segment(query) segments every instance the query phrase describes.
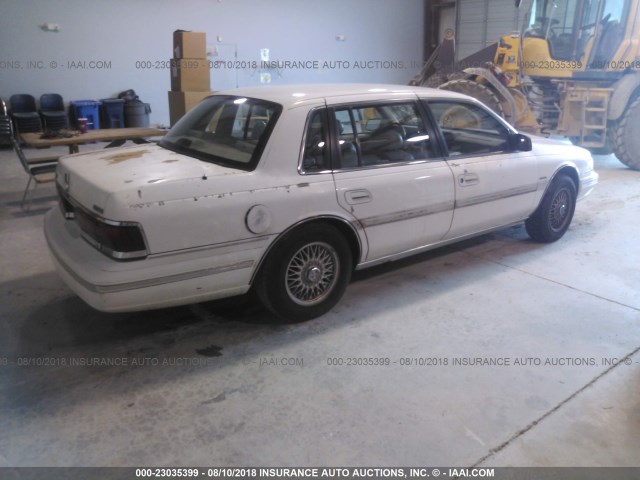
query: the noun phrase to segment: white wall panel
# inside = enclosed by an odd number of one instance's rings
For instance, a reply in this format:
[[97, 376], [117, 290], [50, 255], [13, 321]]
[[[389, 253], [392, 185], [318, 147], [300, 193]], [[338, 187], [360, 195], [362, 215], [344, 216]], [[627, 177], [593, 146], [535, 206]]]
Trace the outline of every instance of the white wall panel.
[[[207, 44], [217, 47], [218, 55], [211, 60], [245, 61], [237, 66], [211, 70], [211, 89], [216, 90], [260, 84], [260, 69], [246, 68], [247, 62], [260, 61], [260, 49], [269, 48], [271, 60], [333, 62], [329, 68], [290, 68], [270, 71], [273, 84], [297, 83], [369, 82], [406, 84], [421, 68], [423, 56], [424, 6], [423, 0], [277, 0], [265, 1], [244, 0], [0, 0], [0, 96], [7, 98], [14, 93], [28, 93], [38, 98], [42, 93], [56, 92], [62, 94], [65, 101], [108, 98], [131, 87], [152, 107], [151, 122], [169, 124], [167, 92], [170, 88], [170, 71], [167, 64], [172, 55], [172, 33], [176, 28], [207, 32]], [[59, 32], [45, 32], [38, 26], [46, 22], [60, 25]], [[91, 68], [90, 61], [99, 62], [104, 68]], [[344, 35], [344, 40], [336, 40], [337, 35]], [[361, 68], [353, 66], [359, 61]]]

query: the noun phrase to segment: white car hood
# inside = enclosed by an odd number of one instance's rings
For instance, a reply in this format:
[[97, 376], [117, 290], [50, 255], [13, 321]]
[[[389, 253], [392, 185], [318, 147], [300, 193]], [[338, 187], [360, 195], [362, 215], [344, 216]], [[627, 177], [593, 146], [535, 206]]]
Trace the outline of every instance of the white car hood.
[[576, 159], [587, 160], [591, 159], [591, 155], [589, 151], [581, 147], [574, 145], [566, 139], [556, 138], [551, 138], [533, 135], [528, 135], [532, 140], [534, 151], [547, 155], [559, 155], [575, 157]]
[[[201, 183], [203, 178], [242, 174], [241, 170], [224, 167], [195, 159], [163, 148], [154, 144], [140, 146], [101, 150], [64, 157], [60, 160], [57, 172], [57, 182], [61, 189], [86, 208], [108, 217], [106, 213], [110, 201], [129, 205], [158, 199], [156, 194], [161, 190], [163, 200], [171, 200], [172, 190], [179, 190], [184, 194], [185, 189], [172, 189], [168, 184], [191, 182]], [[162, 189], [153, 187], [162, 184]]]

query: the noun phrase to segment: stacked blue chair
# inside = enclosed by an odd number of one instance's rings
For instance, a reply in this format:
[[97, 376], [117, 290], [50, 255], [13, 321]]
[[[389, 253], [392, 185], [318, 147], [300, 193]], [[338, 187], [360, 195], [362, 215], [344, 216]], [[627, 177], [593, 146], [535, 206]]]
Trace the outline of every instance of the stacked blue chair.
[[62, 96], [54, 93], [44, 94], [40, 97], [40, 112], [45, 130], [54, 131], [68, 128], [69, 124], [67, 114], [64, 108], [64, 104]]
[[15, 94], [10, 97], [10, 103], [11, 115], [14, 120], [17, 130], [22, 133], [42, 131], [42, 125], [40, 117], [36, 109], [36, 105], [34, 97], [28, 94]]

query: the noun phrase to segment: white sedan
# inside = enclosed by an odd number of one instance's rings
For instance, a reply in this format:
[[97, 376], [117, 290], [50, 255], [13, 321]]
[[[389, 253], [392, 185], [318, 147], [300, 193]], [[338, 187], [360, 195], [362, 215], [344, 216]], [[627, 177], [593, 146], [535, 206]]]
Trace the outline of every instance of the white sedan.
[[254, 288], [264, 305], [278, 317], [291, 321], [310, 319], [328, 312], [342, 297], [353, 270], [373, 266], [524, 221], [529, 235], [537, 241], [552, 242], [562, 237], [571, 223], [576, 203], [593, 189], [598, 180], [590, 153], [581, 148], [520, 134], [478, 101], [456, 93], [415, 87], [346, 84], [247, 88], [221, 92], [202, 101], [170, 130], [160, 143], [73, 155], [61, 159], [56, 176], [61, 205], [47, 214], [45, 224], [47, 242], [59, 274], [80, 297], [98, 310], [116, 312], [159, 308], [240, 295]]

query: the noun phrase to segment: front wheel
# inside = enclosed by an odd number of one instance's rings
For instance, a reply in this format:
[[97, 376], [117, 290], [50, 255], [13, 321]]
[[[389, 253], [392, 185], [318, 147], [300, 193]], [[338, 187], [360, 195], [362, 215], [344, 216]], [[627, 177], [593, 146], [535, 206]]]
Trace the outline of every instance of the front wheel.
[[546, 193], [537, 209], [531, 217], [525, 221], [525, 225], [527, 232], [533, 240], [546, 243], [555, 241], [561, 238], [569, 227], [573, 217], [575, 209], [577, 192], [576, 187], [572, 179], [565, 175], [561, 174], [556, 177]]
[[277, 244], [269, 254], [263, 265], [256, 281], [256, 293], [265, 307], [282, 320], [292, 322], [309, 320], [328, 312], [341, 298], [351, 277], [353, 259], [349, 245], [341, 233], [331, 225], [317, 224], [291, 232]]

